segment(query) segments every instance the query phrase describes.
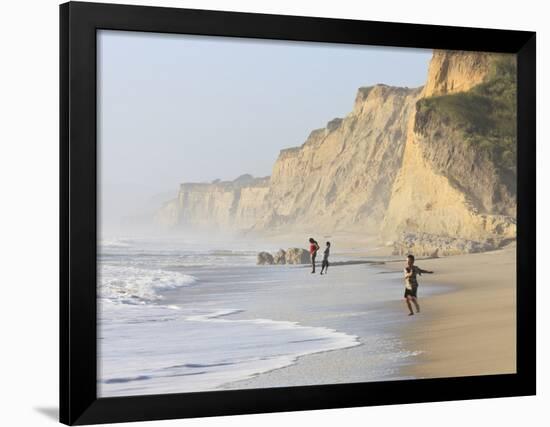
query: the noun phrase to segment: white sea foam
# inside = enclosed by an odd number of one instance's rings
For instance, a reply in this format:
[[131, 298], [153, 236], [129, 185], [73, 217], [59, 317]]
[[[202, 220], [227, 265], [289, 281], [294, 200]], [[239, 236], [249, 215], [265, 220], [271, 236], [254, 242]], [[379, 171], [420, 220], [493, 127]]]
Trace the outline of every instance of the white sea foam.
[[[256, 298], [264, 297], [263, 304], [271, 304], [271, 300], [265, 298], [287, 282], [286, 276], [301, 266], [285, 266], [267, 271], [256, 267], [254, 252], [244, 247], [241, 251], [213, 250], [193, 244], [173, 243], [168, 245], [121, 239], [103, 241], [98, 260], [99, 297], [98, 314], [98, 392], [100, 397], [204, 391], [218, 389], [230, 383], [293, 364], [301, 356], [360, 345], [359, 338], [352, 333], [343, 333], [327, 327], [313, 326], [288, 321], [263, 318], [243, 318], [251, 311], [244, 311], [238, 320], [234, 315], [243, 310], [255, 310]], [[365, 335], [363, 326], [357, 330], [364, 345], [383, 358], [376, 366], [367, 367], [381, 377], [385, 368], [402, 362], [387, 357], [406, 359], [415, 355], [399, 352], [386, 336]], [[351, 320], [362, 318], [364, 307], [346, 307], [346, 315], [337, 306], [333, 316], [327, 311], [326, 318], [330, 323], [338, 316], [347, 315]], [[383, 295], [391, 291], [385, 286], [369, 288], [370, 300], [383, 300]], [[373, 273], [370, 282], [385, 278]], [[295, 287], [307, 288], [311, 285], [297, 283]], [[379, 323], [391, 322], [378, 316]], [[164, 293], [175, 289], [170, 298]], [[304, 280], [313, 280], [308, 273]]]
[[100, 282], [99, 293], [100, 298], [106, 299], [115, 302], [129, 304], [143, 304], [160, 300], [162, 297], [159, 293], [160, 290], [172, 289], [192, 284], [196, 282], [197, 278], [175, 271], [169, 271], [158, 269], [151, 270], [130, 266], [101, 264], [98, 273]]
[[[122, 240], [105, 241], [103, 247], [109, 249], [111, 256], [100, 255], [98, 272], [99, 284], [99, 334], [98, 387], [101, 396], [115, 396], [213, 390], [229, 382], [245, 379], [257, 374], [292, 364], [300, 356], [313, 353], [358, 345], [357, 337], [326, 328], [304, 326], [294, 322], [265, 319], [236, 320], [226, 317], [242, 310], [224, 307], [223, 300], [217, 300], [215, 307], [208, 304], [184, 309], [176, 305], [163, 305], [163, 291], [201, 283], [195, 276], [165, 268], [171, 265], [186, 269], [192, 263], [209, 265], [211, 270], [221, 265], [250, 263], [251, 253], [243, 251], [205, 250], [194, 252], [139, 247]], [[268, 280], [252, 281], [240, 280], [241, 285], [272, 281]], [[224, 274], [224, 280], [238, 280], [240, 276]]]
[[132, 322], [112, 321], [118, 318], [114, 312], [109, 314], [110, 322], [102, 325], [100, 341], [101, 361], [99, 365], [99, 396], [115, 396], [214, 390], [227, 383], [248, 378], [256, 374], [291, 365], [299, 356], [360, 345], [357, 337], [326, 328], [303, 326], [299, 323], [266, 319], [236, 320], [223, 317], [241, 310], [235, 309], [180, 311], [163, 306], [141, 307], [134, 306], [123, 308], [109, 303], [107, 310], [124, 312], [123, 317], [130, 315]]

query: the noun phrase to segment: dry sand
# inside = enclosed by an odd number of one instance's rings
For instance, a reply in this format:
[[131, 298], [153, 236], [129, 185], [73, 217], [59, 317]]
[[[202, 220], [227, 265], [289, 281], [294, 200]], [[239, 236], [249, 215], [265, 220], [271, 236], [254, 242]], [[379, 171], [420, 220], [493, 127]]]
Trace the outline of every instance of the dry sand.
[[[404, 332], [405, 345], [422, 351], [419, 363], [405, 368], [405, 374], [418, 378], [444, 377], [512, 373], [516, 373], [516, 248], [515, 244], [502, 250], [491, 252], [426, 260], [418, 260], [416, 264], [425, 269], [434, 270], [435, 274], [420, 277], [419, 294], [422, 312], [414, 318], [410, 329]], [[422, 285], [429, 286], [430, 282], [434, 282], [453, 285], [455, 291], [426, 298], [421, 298]], [[387, 263], [388, 268], [400, 270], [404, 266], [400, 263]]]

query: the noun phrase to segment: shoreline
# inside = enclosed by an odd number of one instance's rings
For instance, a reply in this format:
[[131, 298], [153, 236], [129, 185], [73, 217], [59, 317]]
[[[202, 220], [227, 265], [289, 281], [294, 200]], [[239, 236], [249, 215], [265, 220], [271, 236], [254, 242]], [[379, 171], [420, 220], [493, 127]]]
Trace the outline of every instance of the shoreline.
[[[515, 274], [515, 244], [496, 251], [439, 258], [419, 258], [416, 263], [423, 268], [434, 270], [435, 274], [420, 277], [419, 300], [422, 313], [409, 317], [402, 296], [397, 296], [395, 301], [381, 303], [380, 309], [403, 313], [403, 322], [410, 322], [412, 328], [403, 330], [403, 325], [394, 330], [402, 344], [402, 351], [407, 356], [397, 361], [394, 372], [384, 377], [370, 380], [390, 381], [394, 380], [516, 373]], [[366, 345], [359, 336], [360, 346], [327, 351], [301, 356], [291, 365], [260, 373], [251, 378], [225, 384], [221, 389], [276, 387], [285, 380], [291, 385], [300, 385], [296, 378], [310, 378], [304, 384], [312, 384], [311, 379], [315, 372], [319, 376], [323, 369], [334, 369], [336, 360], [345, 364], [347, 359], [363, 355]], [[400, 273], [403, 266], [404, 260], [388, 261], [372, 265], [385, 270], [381, 273]], [[445, 290], [423, 297], [424, 291], [442, 284]], [[319, 382], [315, 380], [314, 384], [326, 384], [335, 382]], [[350, 375], [342, 372], [343, 378]]]
[[[513, 244], [503, 249], [481, 253], [439, 258], [419, 260], [418, 265], [425, 269], [434, 270], [434, 275], [424, 275], [420, 277], [419, 300], [422, 312], [414, 317], [415, 327], [403, 334], [403, 339], [407, 347], [415, 346], [420, 351], [419, 362], [405, 368], [405, 373], [416, 378], [430, 378], [516, 373], [516, 267], [515, 263], [516, 245]], [[448, 293], [422, 298], [422, 288], [435, 282], [452, 286], [452, 291]], [[386, 265], [393, 271], [400, 270], [402, 266], [389, 261]]]
[[[349, 264], [345, 262], [334, 269], [332, 274], [336, 274], [337, 268], [341, 276], [356, 277], [361, 279], [349, 281], [345, 284], [337, 281], [330, 286], [332, 289], [316, 292], [328, 292], [327, 296], [331, 308], [327, 312], [327, 307], [318, 307], [320, 316], [310, 318], [301, 311], [290, 309], [283, 313], [278, 312], [270, 313], [266, 307], [260, 307], [240, 313], [236, 318], [246, 318], [265, 317], [273, 319], [273, 314], [278, 315], [277, 320], [289, 319], [303, 325], [319, 327], [326, 327], [357, 337], [359, 345], [349, 348], [325, 350], [299, 356], [292, 364], [256, 374], [251, 377], [223, 384], [219, 389], [264, 388], [275, 387], [400, 380], [412, 378], [403, 370], [419, 356], [416, 351], [406, 348], [398, 335], [409, 319], [401, 305], [402, 285], [401, 275], [385, 268], [382, 262], [358, 264]], [[371, 293], [386, 292], [388, 287], [395, 299], [373, 302]], [[447, 291], [447, 287], [436, 286], [429, 293], [441, 293]], [[369, 276], [372, 281], [369, 286], [365, 286], [364, 278], [369, 284]], [[307, 299], [300, 304], [308, 307]], [[394, 274], [395, 277], [387, 278], [387, 273]], [[341, 291], [337, 290], [340, 285], [345, 288]], [[342, 311], [336, 307], [348, 307]], [[314, 305], [314, 301], [309, 301], [309, 305]], [[348, 269], [353, 267], [355, 274]]]
[[235, 315], [230, 316], [231, 320], [263, 318], [296, 322], [301, 325], [326, 328], [357, 337], [358, 345], [350, 347], [318, 351], [298, 357], [289, 365], [258, 373], [253, 376], [224, 384], [219, 389], [263, 388], [293, 386], [404, 379], [400, 368], [410, 362], [416, 355], [404, 348], [397, 335], [398, 330], [406, 320], [402, 310], [392, 302], [390, 310], [384, 308], [389, 299], [378, 300], [380, 293], [401, 295], [402, 285], [398, 277], [388, 278], [380, 263], [368, 265], [343, 263], [330, 272], [325, 282], [325, 276], [307, 275], [295, 277], [291, 286], [283, 292], [286, 304], [280, 307], [272, 297], [281, 296], [280, 289], [269, 293], [271, 297]]
[[[182, 320], [194, 322], [194, 315], [222, 313], [225, 320], [214, 318], [201, 325], [206, 331], [201, 341], [204, 348], [210, 348], [213, 353], [186, 353], [175, 347], [172, 353], [176, 362], [166, 362], [175, 373], [195, 374], [196, 367], [235, 365], [240, 369], [257, 360], [259, 364], [241, 375], [225, 376], [224, 381], [212, 382], [212, 389], [247, 389], [463, 376], [515, 373], [515, 277], [515, 244], [497, 251], [440, 258], [418, 258], [416, 263], [419, 267], [436, 272], [420, 276], [419, 300], [423, 312], [410, 317], [403, 299], [404, 282], [402, 270], [405, 259], [387, 254], [380, 246], [369, 251], [353, 248], [335, 252], [327, 276], [309, 274], [310, 265], [258, 266], [251, 264], [253, 256], [247, 252], [233, 260], [234, 253], [216, 256], [206, 252], [207, 260], [216, 259], [215, 264], [197, 264], [190, 254], [192, 263], [178, 266], [179, 258], [169, 261], [174, 264], [162, 277], [182, 274], [200, 278], [196, 285], [162, 288], [162, 306], [173, 306], [192, 314]], [[312, 328], [313, 336], [302, 338], [286, 338], [280, 327], [275, 340], [254, 325], [267, 323], [277, 328], [290, 322], [302, 327]], [[151, 383], [130, 384], [136, 390], [178, 390], [177, 383], [167, 383], [168, 374], [151, 377]], [[351, 346], [332, 345], [328, 336], [315, 329], [350, 335], [356, 344]], [[229, 342], [219, 330], [222, 326], [231, 330], [238, 342]], [[208, 389], [208, 379], [193, 377], [201, 392]], [[213, 368], [204, 375], [226, 375], [224, 368]], [[277, 367], [270, 363], [281, 357], [288, 359]], [[178, 363], [183, 353], [191, 357], [185, 364]], [[151, 335], [154, 322], [144, 333], [144, 339]], [[186, 333], [196, 333], [193, 326]]]

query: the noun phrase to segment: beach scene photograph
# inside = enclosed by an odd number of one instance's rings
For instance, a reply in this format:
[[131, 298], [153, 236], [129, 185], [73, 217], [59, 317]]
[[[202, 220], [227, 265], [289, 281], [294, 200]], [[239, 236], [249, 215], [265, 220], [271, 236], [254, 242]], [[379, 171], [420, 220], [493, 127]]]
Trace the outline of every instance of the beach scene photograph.
[[456, 51], [98, 30], [97, 35], [97, 311], [97, 397], [110, 397], [507, 374], [516, 372], [517, 69], [515, 55], [467, 51]]

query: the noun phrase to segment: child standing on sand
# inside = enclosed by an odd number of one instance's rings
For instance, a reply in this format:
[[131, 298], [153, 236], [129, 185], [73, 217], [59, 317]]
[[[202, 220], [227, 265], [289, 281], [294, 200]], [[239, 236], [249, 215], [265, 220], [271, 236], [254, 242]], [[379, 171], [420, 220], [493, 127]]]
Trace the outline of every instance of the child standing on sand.
[[324, 250], [324, 254], [322, 262], [322, 268], [320, 274], [323, 275], [323, 271], [324, 269], [326, 275], [328, 272], [328, 268], [329, 264], [328, 259], [330, 251], [330, 246], [331, 246], [330, 242], [327, 241], [326, 244], [326, 249]]
[[405, 290], [404, 297], [406, 301], [407, 306], [409, 310], [409, 316], [414, 315], [412, 304], [414, 304], [417, 314], [421, 311], [417, 299], [417, 291], [418, 287], [417, 276], [423, 273], [433, 274], [433, 271], [424, 270], [414, 265], [415, 259], [413, 255], [407, 255], [407, 263], [404, 270], [405, 284]]
[[318, 244], [313, 238], [309, 238], [310, 246], [310, 250], [309, 250], [311, 258], [312, 268], [311, 274], [315, 273], [315, 261], [317, 253], [317, 252], [320, 248]]

